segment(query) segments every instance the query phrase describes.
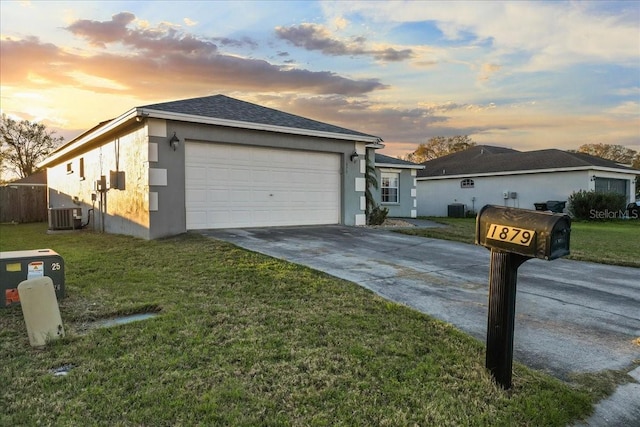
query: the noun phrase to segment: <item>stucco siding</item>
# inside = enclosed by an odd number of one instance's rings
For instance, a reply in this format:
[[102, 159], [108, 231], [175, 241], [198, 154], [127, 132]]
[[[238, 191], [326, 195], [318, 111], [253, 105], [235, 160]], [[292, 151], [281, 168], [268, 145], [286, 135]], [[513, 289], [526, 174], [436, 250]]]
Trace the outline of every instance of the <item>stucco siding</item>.
[[[58, 164], [47, 169], [50, 208], [73, 207], [82, 207], [83, 223], [88, 221], [89, 209], [94, 208], [90, 227], [112, 233], [125, 234], [149, 239], [148, 180], [148, 152], [146, 127], [140, 126], [136, 129], [125, 133], [118, 137], [107, 139], [98, 145], [63, 160]], [[124, 183], [120, 183], [122, 189], [109, 188], [116, 183], [111, 181], [110, 171], [124, 171]], [[96, 183], [103, 174], [106, 178], [106, 188], [110, 189], [105, 193], [102, 205], [100, 194], [96, 189]], [[96, 200], [92, 202], [92, 194], [96, 194]], [[100, 212], [101, 207], [104, 215]]]
[[[158, 158], [156, 162], [150, 162], [150, 168], [166, 171], [166, 183], [150, 183], [150, 190], [157, 199], [157, 211], [150, 212], [151, 238], [178, 234], [186, 231], [185, 190], [185, 141], [218, 144], [232, 144], [248, 146], [277, 148], [341, 154], [340, 188], [341, 208], [340, 222], [346, 225], [356, 225], [357, 218], [364, 213], [360, 205], [360, 196], [365, 193], [356, 191], [357, 179], [365, 177], [360, 170], [359, 160], [351, 161], [350, 156], [355, 151], [364, 153], [364, 144], [345, 140], [331, 139], [245, 129], [231, 128], [203, 124], [166, 121], [166, 136], [158, 136], [150, 135], [149, 140], [157, 145]], [[168, 143], [169, 138], [175, 134], [181, 140], [175, 152]], [[165, 129], [155, 123], [152, 132], [159, 133]]]
[[[375, 202], [384, 208], [388, 208], [388, 217], [409, 218], [416, 216], [416, 186], [414, 169], [399, 169], [384, 167], [376, 167], [376, 176], [378, 181], [379, 187], [377, 191], [373, 191]], [[398, 203], [383, 203], [381, 200], [382, 172], [394, 173], [398, 174], [399, 181], [398, 186]]]

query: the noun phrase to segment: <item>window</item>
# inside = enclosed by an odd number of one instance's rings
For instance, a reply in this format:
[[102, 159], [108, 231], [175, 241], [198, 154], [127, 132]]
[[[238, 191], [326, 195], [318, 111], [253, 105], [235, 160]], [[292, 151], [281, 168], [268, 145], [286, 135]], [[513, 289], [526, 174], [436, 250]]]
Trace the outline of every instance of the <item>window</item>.
[[463, 179], [460, 184], [461, 188], [474, 188], [474, 180], [472, 179]]
[[84, 164], [84, 158], [80, 158], [79, 161], [79, 174], [80, 180], [84, 180], [85, 179]]
[[595, 177], [595, 191], [597, 192], [622, 194], [620, 195], [628, 196], [629, 192], [629, 180], [609, 178], [603, 178]]
[[398, 203], [399, 201], [398, 193], [399, 185], [399, 173], [394, 173], [383, 172], [381, 175], [381, 203]]
[[66, 170], [67, 174], [72, 174], [73, 172], [73, 167], [72, 162], [70, 162], [66, 164]]

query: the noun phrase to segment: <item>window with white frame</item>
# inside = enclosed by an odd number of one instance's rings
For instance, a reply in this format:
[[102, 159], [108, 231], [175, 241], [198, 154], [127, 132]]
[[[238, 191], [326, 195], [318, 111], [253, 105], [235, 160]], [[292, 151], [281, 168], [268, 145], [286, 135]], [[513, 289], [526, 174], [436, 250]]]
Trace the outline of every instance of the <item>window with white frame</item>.
[[399, 203], [399, 173], [383, 172], [381, 174], [381, 203]]
[[461, 188], [474, 188], [474, 180], [472, 179], [463, 179], [461, 182]]

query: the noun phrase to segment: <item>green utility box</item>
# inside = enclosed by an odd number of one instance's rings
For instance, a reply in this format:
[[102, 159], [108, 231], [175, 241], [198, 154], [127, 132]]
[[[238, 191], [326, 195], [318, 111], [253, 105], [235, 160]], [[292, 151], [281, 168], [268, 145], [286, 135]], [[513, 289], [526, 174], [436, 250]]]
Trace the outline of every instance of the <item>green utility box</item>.
[[19, 299], [17, 287], [23, 281], [33, 278], [47, 276], [51, 278], [53, 282], [56, 295], [58, 300], [65, 296], [64, 276], [64, 262], [61, 256], [51, 249], [40, 249], [36, 250], [17, 251], [7, 252], [0, 252], [0, 308], [4, 308], [14, 304], [19, 303]]

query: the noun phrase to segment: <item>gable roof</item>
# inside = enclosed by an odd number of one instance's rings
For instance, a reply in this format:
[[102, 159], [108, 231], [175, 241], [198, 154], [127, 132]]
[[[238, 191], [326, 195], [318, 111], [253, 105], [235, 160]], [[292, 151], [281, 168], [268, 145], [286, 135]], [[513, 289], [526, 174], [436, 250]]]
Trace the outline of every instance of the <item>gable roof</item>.
[[425, 169], [417, 173], [419, 178], [480, 175], [487, 175], [523, 172], [531, 172], [546, 170], [569, 170], [600, 169], [615, 170], [621, 172], [640, 173], [640, 171], [617, 163], [612, 161], [582, 153], [575, 153], [554, 149], [549, 149], [525, 152], [498, 147], [480, 145], [461, 152], [455, 153], [423, 163]]
[[279, 127], [314, 131], [377, 138], [375, 136], [321, 122], [248, 102], [232, 98], [220, 94], [211, 96], [187, 99], [147, 105], [139, 108], [149, 110], [169, 112], [202, 117], [213, 118], [237, 122], [260, 124]]
[[424, 169], [424, 165], [422, 165], [400, 159], [376, 153], [375, 152], [375, 166], [380, 167], [391, 167], [409, 169]]
[[383, 148], [382, 139], [379, 137], [302, 117], [221, 95], [209, 96], [152, 104], [134, 108], [113, 119], [102, 122], [57, 149], [46, 159], [37, 166], [45, 167], [55, 163], [60, 158], [76, 150], [97, 138], [112, 133], [121, 127], [135, 121], [141, 121], [145, 118], [151, 118], [240, 128], [308, 136], [365, 142], [374, 148]]

